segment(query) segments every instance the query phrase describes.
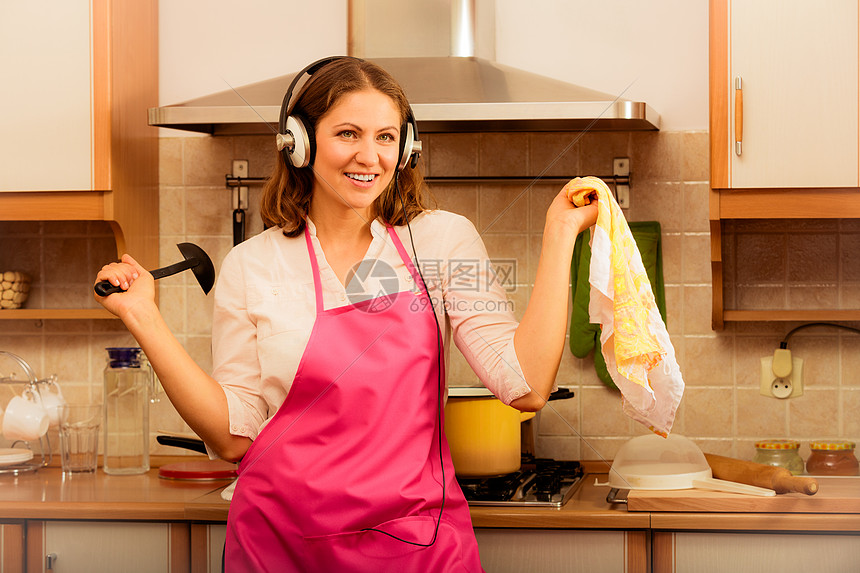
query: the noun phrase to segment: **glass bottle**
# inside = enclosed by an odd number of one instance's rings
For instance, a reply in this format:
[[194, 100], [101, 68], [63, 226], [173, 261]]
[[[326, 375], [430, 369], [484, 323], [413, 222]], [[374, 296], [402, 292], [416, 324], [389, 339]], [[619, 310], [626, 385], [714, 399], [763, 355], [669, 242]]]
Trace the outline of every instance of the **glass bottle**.
[[804, 463], [798, 452], [800, 442], [789, 440], [766, 440], [755, 443], [756, 453], [753, 459], [753, 462], [772, 466], [783, 467], [789, 470], [792, 475], [798, 475], [803, 473], [804, 469]]
[[104, 371], [104, 446], [103, 469], [105, 473], [113, 475], [124, 475], [141, 474], [149, 471], [149, 405], [154, 376], [140, 348], [132, 347], [112, 347], [106, 349], [108, 356], [108, 364]]
[[811, 453], [806, 465], [807, 473], [814, 475], [847, 476], [854, 476], [860, 474], [860, 464], [854, 454], [855, 443], [844, 441], [818, 441], [810, 443], [810, 449]]

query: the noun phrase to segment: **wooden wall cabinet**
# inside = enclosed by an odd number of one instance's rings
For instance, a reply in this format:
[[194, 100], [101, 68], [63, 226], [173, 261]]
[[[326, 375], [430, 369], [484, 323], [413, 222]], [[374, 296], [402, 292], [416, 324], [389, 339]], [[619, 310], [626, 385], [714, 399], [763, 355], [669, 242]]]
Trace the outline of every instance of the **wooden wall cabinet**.
[[[46, 12], [41, 5], [24, 2], [4, 3], [0, 12], [4, 33], [0, 37], [2, 52], [16, 56], [4, 64], [4, 85], [13, 86], [0, 95], [4, 126], [0, 146], [4, 174], [0, 178], [0, 221], [108, 221], [115, 236], [117, 253], [133, 252], [144, 267], [153, 268], [158, 264], [158, 131], [147, 124], [147, 109], [158, 104], [158, 0], [123, 2], [77, 0], [58, 4]], [[21, 309], [0, 311], [0, 318], [108, 318], [106, 310]]]
[[710, 0], [710, 107], [711, 187], [710, 200], [711, 260], [713, 283], [713, 328], [722, 329], [725, 321], [783, 320], [790, 321], [833, 321], [860, 320], [860, 309], [817, 310], [745, 310], [724, 308], [723, 287], [722, 226], [725, 219], [835, 219], [860, 218], [860, 96], [858, 50], [858, 0], [833, 0], [825, 8], [810, 0]]

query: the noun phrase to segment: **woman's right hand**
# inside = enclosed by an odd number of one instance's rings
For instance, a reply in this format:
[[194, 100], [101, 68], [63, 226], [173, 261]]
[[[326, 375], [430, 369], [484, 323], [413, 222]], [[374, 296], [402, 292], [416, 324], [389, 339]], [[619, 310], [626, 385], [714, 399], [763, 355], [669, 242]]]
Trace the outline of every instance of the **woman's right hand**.
[[121, 318], [131, 309], [142, 302], [155, 302], [155, 291], [154, 280], [149, 272], [145, 269], [130, 255], [125, 254], [120, 261], [103, 266], [96, 278], [96, 282], [107, 281], [111, 284], [122, 288], [123, 292], [114, 293], [104, 297], [94, 294], [95, 299], [105, 308], [113, 314]]

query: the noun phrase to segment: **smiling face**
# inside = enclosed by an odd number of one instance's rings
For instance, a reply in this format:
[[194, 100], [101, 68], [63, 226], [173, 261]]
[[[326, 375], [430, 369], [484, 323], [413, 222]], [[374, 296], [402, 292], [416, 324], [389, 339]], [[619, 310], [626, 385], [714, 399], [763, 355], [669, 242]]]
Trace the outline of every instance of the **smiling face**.
[[314, 182], [310, 210], [311, 218], [317, 219], [322, 211], [338, 214], [354, 213], [368, 223], [375, 215], [372, 211], [373, 203], [389, 185], [395, 173], [398, 157], [401, 117], [395, 102], [388, 96], [376, 90], [368, 89], [347, 93], [320, 119], [316, 127], [316, 154], [313, 166]]

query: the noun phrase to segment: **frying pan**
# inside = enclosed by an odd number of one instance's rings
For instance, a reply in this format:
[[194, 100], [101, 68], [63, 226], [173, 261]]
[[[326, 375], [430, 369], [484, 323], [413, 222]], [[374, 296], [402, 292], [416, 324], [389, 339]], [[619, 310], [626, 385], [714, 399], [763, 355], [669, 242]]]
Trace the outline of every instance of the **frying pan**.
[[187, 481], [207, 481], [232, 480], [237, 478], [236, 465], [222, 460], [204, 460], [202, 461], [195, 461], [171, 463], [160, 467], [158, 474], [160, 478]]
[[[222, 460], [192, 460], [194, 461], [172, 463], [160, 467], [158, 474], [160, 478], [187, 481], [204, 481], [231, 480], [237, 477], [236, 465]], [[159, 444], [183, 448], [200, 453], [207, 453], [203, 440], [178, 436], [157, 435], [156, 439]]]

